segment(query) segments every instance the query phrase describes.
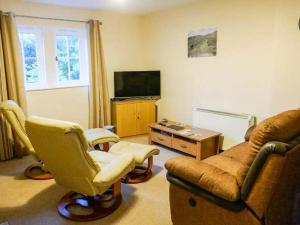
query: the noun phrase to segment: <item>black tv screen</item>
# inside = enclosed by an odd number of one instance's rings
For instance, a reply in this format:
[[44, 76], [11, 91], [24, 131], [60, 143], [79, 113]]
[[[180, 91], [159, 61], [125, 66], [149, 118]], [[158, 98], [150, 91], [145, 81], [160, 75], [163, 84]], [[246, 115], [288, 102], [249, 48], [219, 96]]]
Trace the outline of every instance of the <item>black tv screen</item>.
[[125, 71], [121, 72], [114, 72], [114, 80], [115, 96], [116, 98], [137, 97], [145, 97], [160, 96], [160, 71]]

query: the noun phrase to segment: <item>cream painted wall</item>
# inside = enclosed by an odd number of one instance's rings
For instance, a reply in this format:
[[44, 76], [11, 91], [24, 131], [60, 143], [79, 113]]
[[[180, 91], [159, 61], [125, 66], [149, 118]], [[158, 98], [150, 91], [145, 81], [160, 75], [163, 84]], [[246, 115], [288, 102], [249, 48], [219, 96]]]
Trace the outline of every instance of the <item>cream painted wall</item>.
[[[300, 32], [297, 26], [300, 13], [300, 2], [291, 0], [287, 1], [281, 0], [255, 0], [251, 1], [231, 0], [224, 1], [220, 0], [206, 0], [198, 3], [159, 12], [145, 16], [143, 21], [145, 54], [147, 66], [162, 69], [162, 98], [159, 109], [159, 118], [164, 117], [190, 123], [192, 116], [193, 107], [200, 107], [231, 112], [255, 114], [260, 119], [286, 109], [300, 106], [300, 93], [297, 89], [300, 85], [300, 70], [298, 64], [300, 56]], [[218, 48], [216, 57], [187, 58], [187, 35], [190, 31], [210, 27], [218, 27]]]
[[88, 87], [78, 87], [74, 88], [65, 88], [48, 90], [36, 91], [31, 91], [27, 92], [28, 106], [30, 115], [37, 115], [45, 117], [53, 118], [70, 121], [75, 121], [85, 128], [88, 128]]
[[[140, 16], [117, 13], [109, 11], [93, 10], [69, 8], [65, 7], [24, 2], [19, 0], [0, 0], [0, 9], [4, 11], [11, 11], [17, 14], [22, 14], [35, 16], [52, 17], [56, 17], [70, 19], [86, 20], [91, 19], [98, 19], [103, 22], [101, 28], [109, 85], [110, 96], [113, 96], [113, 72], [117, 70], [140, 70], [144, 68], [143, 60], [141, 19]], [[79, 87], [77, 88], [56, 89], [39, 91], [31, 91], [27, 92], [28, 108], [30, 114], [44, 116], [59, 119], [75, 121], [79, 123], [86, 129], [88, 125], [88, 87]], [[56, 22], [43, 20], [17, 19], [17, 23], [28, 24], [44, 24], [57, 26], [76, 27], [85, 25], [80, 24]]]
[[[118, 70], [161, 69], [162, 75], [162, 99], [159, 103], [159, 118], [164, 117], [190, 123], [193, 107], [200, 107], [233, 112], [255, 114], [260, 119], [286, 109], [299, 107], [300, 92], [298, 92], [300, 68], [298, 64], [300, 56], [300, 32], [297, 26], [300, 13], [300, 2], [293, 0], [254, 0], [250, 1], [234, 0], [204, 0], [200, 2], [157, 12], [142, 17], [105, 11], [69, 8], [24, 2], [17, 0], [0, 0], [0, 9], [6, 11], [12, 11], [18, 14], [22, 14], [42, 16], [54, 16], [66, 18], [87, 20], [93, 18], [103, 21], [102, 32], [107, 68], [110, 93], [113, 97], [113, 71]], [[56, 118], [76, 121], [87, 128], [88, 114], [88, 87], [83, 87], [75, 88], [59, 89], [28, 92], [29, 113]], [[187, 33], [200, 28], [218, 27], [218, 52], [216, 57], [187, 58]]]
[[274, 73], [270, 84], [272, 88], [270, 102], [269, 106], [272, 111], [279, 111], [294, 107], [295, 108], [300, 108], [300, 94], [299, 90], [300, 84], [300, 68], [299, 64], [300, 58], [300, 30], [298, 27], [298, 23], [300, 16], [300, 1], [292, 0], [278, 0], [276, 6], [275, 29], [275, 39], [274, 44], [275, 50]]

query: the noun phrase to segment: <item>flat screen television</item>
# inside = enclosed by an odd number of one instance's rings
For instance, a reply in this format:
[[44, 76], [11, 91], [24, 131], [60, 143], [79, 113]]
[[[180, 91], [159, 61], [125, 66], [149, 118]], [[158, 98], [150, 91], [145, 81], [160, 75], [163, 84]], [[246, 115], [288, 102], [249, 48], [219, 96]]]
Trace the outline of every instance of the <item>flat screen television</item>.
[[120, 72], [114, 72], [114, 80], [115, 98], [119, 98], [142, 97], [156, 97], [160, 96], [160, 71], [124, 71]]

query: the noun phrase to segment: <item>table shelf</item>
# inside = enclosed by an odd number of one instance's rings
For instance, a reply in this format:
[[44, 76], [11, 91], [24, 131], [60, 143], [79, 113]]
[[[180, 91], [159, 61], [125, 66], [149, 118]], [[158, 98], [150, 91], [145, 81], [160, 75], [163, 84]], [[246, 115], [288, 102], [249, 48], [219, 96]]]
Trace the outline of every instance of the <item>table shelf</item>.
[[[173, 130], [165, 126], [162, 126], [156, 123], [150, 125], [149, 140], [149, 144], [158, 144], [189, 154], [197, 159], [201, 160], [210, 156], [218, 153], [219, 149], [219, 141], [221, 133], [209, 130], [199, 128], [195, 128], [188, 125], [184, 125], [185, 129], [191, 129], [202, 136], [196, 135], [182, 135], [179, 131]], [[172, 121], [167, 124], [177, 124]]]

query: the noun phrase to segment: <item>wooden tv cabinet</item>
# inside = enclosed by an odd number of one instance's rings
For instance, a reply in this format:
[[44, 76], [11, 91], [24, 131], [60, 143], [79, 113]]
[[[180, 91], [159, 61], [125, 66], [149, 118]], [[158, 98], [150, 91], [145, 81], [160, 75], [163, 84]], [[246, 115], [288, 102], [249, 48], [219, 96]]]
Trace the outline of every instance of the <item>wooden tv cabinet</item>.
[[186, 153], [195, 157], [199, 160], [202, 160], [210, 156], [217, 154], [219, 151], [219, 142], [221, 133], [205, 129], [198, 128], [188, 125], [184, 125], [184, 129], [188, 129], [192, 131], [193, 135], [183, 135], [182, 132], [183, 130], [177, 131], [169, 128], [166, 126], [176, 124], [176, 122], [170, 121], [164, 126], [160, 125], [157, 123], [150, 124], [149, 143], [152, 144], [160, 144], [167, 147], [175, 149], [182, 152]]
[[112, 123], [116, 129], [116, 134], [121, 137], [131, 136], [136, 135], [145, 134], [149, 132], [149, 127], [148, 129], [149, 124], [156, 122], [156, 106], [155, 104], [157, 100], [153, 99], [128, 99], [130, 100], [116, 101], [112, 101], [111, 106], [112, 110]]

